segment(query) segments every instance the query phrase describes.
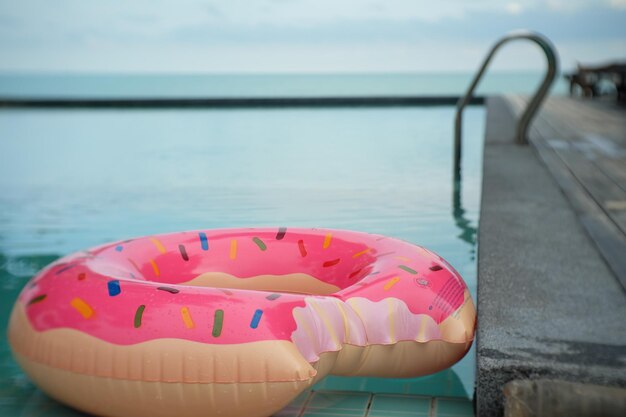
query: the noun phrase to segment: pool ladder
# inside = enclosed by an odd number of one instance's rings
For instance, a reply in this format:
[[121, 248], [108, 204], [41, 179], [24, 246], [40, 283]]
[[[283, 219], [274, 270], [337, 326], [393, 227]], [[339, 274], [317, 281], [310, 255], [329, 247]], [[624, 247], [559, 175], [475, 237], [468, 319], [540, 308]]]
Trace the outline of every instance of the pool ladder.
[[473, 80], [465, 95], [458, 100], [455, 121], [454, 154], [454, 180], [457, 187], [461, 177], [461, 146], [462, 114], [464, 109], [469, 102], [476, 88], [493, 57], [496, 52], [501, 46], [510, 41], [523, 39], [531, 41], [537, 44], [544, 53], [547, 59], [547, 70], [542, 83], [528, 104], [517, 124], [516, 135], [516, 144], [528, 144], [527, 133], [529, 125], [548, 92], [556, 76], [558, 64], [558, 60], [555, 49], [551, 42], [544, 36], [536, 32], [523, 30], [512, 32], [500, 39], [491, 49]]

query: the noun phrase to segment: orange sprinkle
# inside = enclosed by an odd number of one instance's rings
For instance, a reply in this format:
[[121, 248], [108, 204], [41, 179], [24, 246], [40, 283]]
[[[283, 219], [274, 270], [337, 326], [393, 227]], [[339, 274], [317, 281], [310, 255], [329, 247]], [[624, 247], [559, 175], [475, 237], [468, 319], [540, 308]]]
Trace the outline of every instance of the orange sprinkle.
[[330, 245], [332, 237], [332, 233], [327, 233], [325, 237], [325, 239], [323, 245], [323, 249], [327, 249]]
[[395, 277], [386, 282], [388, 283], [386, 283], [383, 288], [386, 292], [387, 291], [400, 281], [400, 279], [399, 277]]
[[357, 258], [371, 251], [371, 248], [366, 248], [366, 249], [356, 253], [351, 257], [356, 258]]
[[88, 304], [83, 300], [79, 298], [73, 298], [70, 303], [72, 307], [78, 311], [85, 319], [89, 319], [93, 316], [94, 312], [94, 311], [90, 305]]
[[237, 256], [237, 241], [236, 239], [232, 239], [231, 241], [230, 248], [230, 252], [229, 256], [231, 260], [235, 260]]
[[165, 254], [166, 252], [166, 250], [162, 243], [156, 238], [150, 238], [150, 240], [155, 246], [160, 253]]
[[188, 308], [186, 307], [182, 307], [181, 309], [181, 313], [182, 319], [186, 327], [190, 329], [195, 327], [195, 325], [192, 319]]
[[153, 269], [156, 276], [158, 276], [160, 275], [160, 271], [157, 265], [153, 259], [149, 259], [149, 261]]

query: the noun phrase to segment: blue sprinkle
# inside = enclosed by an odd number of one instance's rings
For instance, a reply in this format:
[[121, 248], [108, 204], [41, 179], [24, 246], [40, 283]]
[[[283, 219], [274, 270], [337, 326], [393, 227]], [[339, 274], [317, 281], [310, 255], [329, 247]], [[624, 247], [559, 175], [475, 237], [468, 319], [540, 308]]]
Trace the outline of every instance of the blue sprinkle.
[[257, 309], [254, 314], [251, 322], [250, 325], [251, 328], [255, 329], [257, 328], [263, 314], [263, 311], [259, 309]]
[[121, 290], [119, 280], [112, 280], [107, 283], [109, 295], [112, 296], [116, 296], [120, 294]]
[[121, 245], [119, 245], [115, 247], [115, 250], [119, 252], [121, 252], [123, 250], [123, 246]]
[[199, 237], [201, 242], [201, 246], [204, 251], [208, 250], [209, 248], [207, 237], [205, 233], [203, 232], [199, 232]]

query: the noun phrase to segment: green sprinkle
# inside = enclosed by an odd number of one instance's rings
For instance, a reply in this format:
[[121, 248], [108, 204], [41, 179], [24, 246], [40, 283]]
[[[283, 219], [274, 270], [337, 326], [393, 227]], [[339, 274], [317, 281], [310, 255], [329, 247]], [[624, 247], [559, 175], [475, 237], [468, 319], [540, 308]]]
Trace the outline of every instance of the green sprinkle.
[[134, 326], [135, 328], [139, 328], [141, 326], [142, 320], [142, 316], [145, 309], [145, 305], [140, 305], [137, 309], [135, 314], [134, 321]]
[[256, 237], [255, 237], [251, 240], [253, 240], [255, 244], [259, 247], [260, 250], [265, 251], [267, 248], [265, 244], [260, 238]]
[[413, 274], [417, 274], [417, 271], [416, 271], [409, 267], [404, 265], [399, 265], [398, 267], [401, 269], [405, 270], [405, 271], [410, 273]]
[[223, 324], [224, 312], [224, 311], [220, 309], [215, 311], [213, 329], [211, 334], [215, 337], [219, 337], [221, 334]]
[[46, 294], [43, 294], [36, 296], [30, 300], [27, 304], [27, 305], [31, 306], [30, 305], [43, 301], [47, 296]]

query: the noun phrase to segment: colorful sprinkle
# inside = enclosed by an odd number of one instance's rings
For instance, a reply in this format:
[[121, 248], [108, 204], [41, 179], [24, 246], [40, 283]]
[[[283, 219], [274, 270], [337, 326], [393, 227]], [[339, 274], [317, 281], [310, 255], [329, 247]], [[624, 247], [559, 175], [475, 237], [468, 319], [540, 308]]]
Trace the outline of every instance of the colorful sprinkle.
[[252, 329], [256, 329], [258, 326], [260, 321], [263, 314], [263, 311], [259, 309], [257, 309], [254, 314], [251, 321], [250, 326]]
[[185, 246], [183, 244], [179, 244], [178, 248], [181, 255], [184, 260], [187, 261], [189, 260], [188, 254], [187, 254]]
[[202, 232], [199, 232], [199, 237], [201, 245], [202, 250], [206, 251], [209, 249], [209, 245], [206, 233]]
[[150, 240], [155, 246], [160, 253], [165, 254], [166, 252], [166, 250], [162, 243], [156, 238], [150, 238]]
[[116, 296], [120, 294], [121, 290], [119, 280], [112, 280], [107, 282], [107, 284], [109, 296]]
[[332, 233], [327, 233], [325, 236], [325, 238], [323, 244], [323, 249], [327, 249], [330, 246], [332, 238]]
[[440, 265], [435, 265], [428, 268], [432, 271], [439, 271], [443, 269]]
[[362, 272], [363, 268], [361, 268], [349, 274], [349, 278], [353, 278], [358, 275], [358, 274]]
[[383, 288], [386, 292], [387, 291], [400, 281], [400, 279], [399, 277], [395, 277], [386, 282], [388, 283], [386, 283]]
[[158, 276], [160, 275], [160, 271], [157, 265], [153, 259], [149, 259], [149, 261], [151, 265], [156, 276]]
[[259, 238], [257, 237], [253, 237], [253, 242], [258, 246], [261, 251], [265, 251], [267, 248], [267, 247], [263, 241]]
[[182, 319], [185, 325], [188, 329], [194, 328], [195, 326], [188, 308], [186, 307], [182, 307], [181, 309], [181, 313]]
[[180, 292], [178, 289], [173, 288], [169, 287], [161, 286], [162, 287], [157, 287], [157, 290], [165, 291], [170, 293], [172, 294], [176, 294]]
[[73, 298], [70, 303], [72, 307], [78, 311], [85, 319], [89, 319], [93, 316], [94, 312], [91, 306], [89, 305], [83, 300], [79, 298]]
[[222, 310], [216, 310], [214, 316], [214, 320], [212, 332], [212, 336], [214, 337], [218, 337], [221, 335], [223, 323], [224, 315], [224, 311]]
[[371, 251], [371, 248], [366, 248], [366, 249], [356, 253], [351, 257], [356, 258], [357, 258]]
[[28, 301], [27, 305], [30, 306], [30, 305], [38, 303], [44, 300], [47, 296], [46, 294], [42, 294], [32, 298], [32, 299]]
[[330, 267], [336, 265], [340, 262], [341, 259], [339, 258], [336, 259], [327, 261], [323, 263], [323, 267]]
[[60, 274], [76, 266], [76, 264], [70, 264], [60, 269], [55, 272], [56, 275]]
[[407, 266], [403, 265], [399, 265], [398, 268], [403, 269], [403, 270], [412, 274], [417, 274], [417, 271]]
[[83, 272], [82, 272], [78, 274], [77, 279], [81, 281], [86, 279], [86, 274]]
[[266, 299], [270, 300], [271, 301], [272, 301], [280, 297], [282, 295], [278, 294], [274, 293], [275, 294], [271, 294], [266, 297]]
[[226, 289], [220, 288], [219, 290], [225, 294], [229, 296], [232, 296], [233, 294], [232, 292]]
[[230, 250], [229, 257], [231, 260], [235, 260], [237, 256], [237, 241], [236, 239], [232, 239], [230, 245]]
[[139, 328], [141, 326], [142, 322], [142, 317], [145, 309], [145, 305], [140, 305], [137, 309], [134, 318], [134, 326], [135, 328]]
[[119, 252], [123, 251], [123, 246], [121, 245], [117, 245], [115, 248], [116, 251]]
[[286, 227], [280, 227], [276, 236], [276, 240], [282, 240], [285, 236], [287, 229]]
[[298, 243], [298, 245], [299, 251], [302, 257], [306, 257], [307, 256], [307, 252], [305, 247], [304, 242], [303, 240], [299, 240]]

